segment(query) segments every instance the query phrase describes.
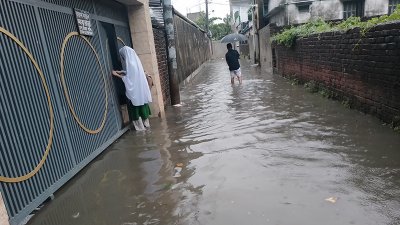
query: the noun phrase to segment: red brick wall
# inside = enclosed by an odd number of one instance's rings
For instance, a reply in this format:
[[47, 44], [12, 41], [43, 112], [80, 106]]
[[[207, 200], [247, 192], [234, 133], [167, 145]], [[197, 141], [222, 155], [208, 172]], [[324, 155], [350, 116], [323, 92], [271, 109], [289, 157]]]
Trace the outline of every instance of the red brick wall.
[[390, 123], [400, 116], [400, 23], [392, 23], [378, 26], [372, 29], [363, 36], [357, 28], [344, 33], [336, 32], [329, 32], [296, 40], [296, 45], [292, 48], [288, 48], [272, 44], [276, 51], [277, 65], [275, 71], [284, 76], [293, 76], [304, 82], [313, 80], [320, 85], [333, 91], [340, 97], [344, 97], [351, 100], [352, 106], [368, 113], [376, 115], [383, 120]]
[[162, 93], [164, 101], [164, 105], [166, 106], [170, 105], [171, 100], [170, 99], [169, 76], [168, 71], [167, 50], [166, 39], [165, 34], [163, 29], [161, 29], [153, 28], [154, 38], [155, 45], [159, 72], [161, 84]]

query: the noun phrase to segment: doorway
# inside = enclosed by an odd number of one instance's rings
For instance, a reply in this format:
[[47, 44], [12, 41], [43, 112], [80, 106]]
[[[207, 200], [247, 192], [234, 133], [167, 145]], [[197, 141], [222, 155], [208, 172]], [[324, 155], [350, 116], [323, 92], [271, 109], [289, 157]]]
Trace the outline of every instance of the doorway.
[[[122, 66], [121, 62], [119, 58], [119, 52], [116, 33], [114, 25], [109, 23], [104, 22], [100, 22], [104, 33], [103, 35], [105, 39], [103, 42], [106, 46], [105, 47], [106, 61], [109, 65], [110, 70], [108, 74], [111, 74], [111, 70], [122, 70]], [[129, 101], [125, 94], [126, 90], [123, 81], [119, 78], [112, 76], [112, 83], [115, 90], [116, 96], [116, 105], [117, 105], [122, 119], [121, 122], [122, 127], [126, 126], [129, 122], [129, 118], [127, 106]]]

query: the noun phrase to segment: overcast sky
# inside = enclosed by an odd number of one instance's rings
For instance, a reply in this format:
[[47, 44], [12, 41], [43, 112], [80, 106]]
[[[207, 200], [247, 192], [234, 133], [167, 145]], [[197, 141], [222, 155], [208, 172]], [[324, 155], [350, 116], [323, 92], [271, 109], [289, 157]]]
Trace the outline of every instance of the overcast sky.
[[[172, 3], [175, 9], [177, 10], [182, 14], [186, 16], [188, 12], [189, 13], [197, 12], [201, 11], [205, 11], [205, 0], [172, 0]], [[229, 4], [229, 0], [209, 0], [209, 9], [210, 17], [219, 17], [224, 18], [226, 14], [229, 14], [230, 12]]]

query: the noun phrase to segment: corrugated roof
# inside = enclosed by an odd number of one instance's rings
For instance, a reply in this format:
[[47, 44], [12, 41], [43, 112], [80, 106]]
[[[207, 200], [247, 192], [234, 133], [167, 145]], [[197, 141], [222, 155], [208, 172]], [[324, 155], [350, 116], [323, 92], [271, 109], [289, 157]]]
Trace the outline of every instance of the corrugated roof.
[[155, 7], [160, 6], [162, 5], [162, 4], [161, 0], [149, 0], [149, 5], [150, 7], [153, 6], [157, 6]]
[[150, 6], [150, 14], [153, 27], [162, 27], [164, 26], [163, 11], [163, 7], [161, 6]]

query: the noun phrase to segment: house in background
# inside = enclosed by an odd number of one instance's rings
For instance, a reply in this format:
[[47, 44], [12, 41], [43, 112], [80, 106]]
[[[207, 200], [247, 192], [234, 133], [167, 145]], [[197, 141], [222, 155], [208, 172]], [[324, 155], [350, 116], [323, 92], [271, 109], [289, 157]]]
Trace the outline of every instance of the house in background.
[[231, 0], [229, 1], [230, 5], [230, 12], [232, 19], [232, 25], [234, 30], [235, 30], [237, 26], [244, 22], [245, 22], [249, 21], [249, 17], [248, 12], [251, 7], [251, 4], [253, 4], [253, 0]]
[[201, 12], [195, 12], [193, 13], [187, 13], [187, 18], [190, 20], [195, 22], [196, 21], [201, 18], [202, 15]]
[[258, 0], [258, 5], [263, 7], [263, 18], [259, 20], [261, 28], [269, 23], [274, 23], [279, 26], [304, 23], [313, 18], [322, 18], [326, 20], [339, 20], [346, 19], [352, 16], [363, 17], [371, 17], [386, 14], [390, 14], [394, 10], [396, 5], [400, 4], [400, 0], [322, 0]]
[[271, 30], [270, 28], [272, 24], [279, 27], [283, 26], [300, 24], [305, 23], [311, 19], [318, 18], [322, 18], [327, 21], [334, 21], [346, 19], [352, 16], [359, 17], [373, 17], [392, 13], [398, 4], [400, 4], [400, 0], [256, 0], [258, 7], [258, 13], [260, 16], [257, 21], [260, 45], [260, 59], [259, 59], [262, 69], [272, 73], [275, 58], [274, 57], [274, 49], [271, 49]]
[[238, 43], [240, 52], [242, 56], [249, 57], [254, 63], [258, 63], [257, 59], [259, 58], [258, 35], [258, 28], [254, 25], [257, 20], [257, 7], [255, 0], [230, 0], [230, 12], [233, 19], [232, 24], [232, 29], [234, 33], [240, 33], [246, 36], [249, 40]]

